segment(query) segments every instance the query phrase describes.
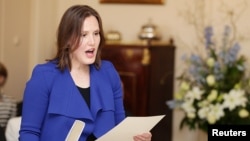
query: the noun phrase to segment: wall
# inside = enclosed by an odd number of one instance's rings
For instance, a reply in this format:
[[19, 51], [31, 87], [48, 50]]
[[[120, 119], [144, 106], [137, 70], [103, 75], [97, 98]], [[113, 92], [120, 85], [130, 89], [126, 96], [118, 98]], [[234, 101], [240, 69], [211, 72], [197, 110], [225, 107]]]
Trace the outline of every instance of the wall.
[[23, 88], [28, 76], [27, 76], [29, 60], [28, 56], [29, 56], [30, 31], [28, 27], [30, 26], [30, 2], [27, 0], [27, 4], [20, 1], [15, 1], [11, 0], [9, 1], [5, 0], [1, 0], [0, 3], [1, 3], [0, 7], [1, 14], [0, 19], [1, 23], [0, 30], [1, 31], [0, 35], [0, 57], [1, 61], [5, 64], [8, 69], [9, 75], [5, 89], [6, 94], [17, 97], [19, 100], [22, 96]]
[[[190, 22], [198, 19], [200, 24], [205, 25], [212, 25], [220, 32], [224, 25], [229, 22], [228, 17], [225, 11], [230, 10], [236, 11], [236, 15], [234, 18], [237, 22], [239, 37], [241, 41], [242, 49], [241, 53], [245, 54], [249, 57], [250, 53], [249, 49], [250, 43], [250, 9], [248, 5], [250, 4], [247, 0], [185, 0], [165, 0], [165, 4], [161, 5], [125, 4], [100, 4], [98, 0], [25, 0], [21, 1], [9, 0], [0, 0], [0, 60], [5, 62], [10, 72], [10, 77], [6, 86], [5, 92], [16, 97], [20, 100], [22, 99], [22, 94], [25, 84], [28, 79], [35, 64], [44, 62], [45, 59], [51, 57], [55, 52], [55, 38], [56, 28], [63, 12], [70, 6], [74, 4], [87, 4], [98, 10], [103, 19], [103, 23], [105, 31], [113, 30], [117, 30], [121, 32], [123, 41], [128, 42], [138, 41], [137, 37], [142, 25], [146, 24], [151, 17], [153, 23], [157, 25], [162, 35], [162, 41], [168, 40], [170, 37], [174, 38], [177, 47], [176, 52], [176, 75], [179, 75], [184, 66], [180, 59], [183, 54], [192, 52], [203, 47], [197, 40], [196, 34], [197, 32]], [[184, 140], [189, 141], [198, 140], [199, 135], [195, 132], [190, 132], [186, 129], [180, 131], [178, 127], [183, 113], [175, 110], [173, 127], [174, 133], [174, 141]], [[205, 5], [204, 12], [201, 8], [204, 3]], [[188, 11], [192, 13], [194, 14], [189, 14]], [[176, 89], [178, 88], [176, 83]]]

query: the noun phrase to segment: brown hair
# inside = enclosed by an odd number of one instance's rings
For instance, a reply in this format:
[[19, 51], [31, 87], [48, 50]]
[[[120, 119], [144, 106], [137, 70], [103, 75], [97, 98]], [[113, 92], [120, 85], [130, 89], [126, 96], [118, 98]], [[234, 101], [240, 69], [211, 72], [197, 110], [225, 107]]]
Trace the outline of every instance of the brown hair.
[[82, 24], [87, 17], [92, 16], [96, 17], [97, 20], [99, 24], [100, 34], [100, 42], [96, 58], [94, 64], [97, 69], [99, 69], [101, 64], [101, 49], [105, 42], [104, 35], [101, 18], [98, 12], [94, 9], [89, 6], [85, 5], [74, 5], [67, 9], [62, 17], [62, 18], [59, 25], [57, 33], [57, 52], [56, 56], [52, 59], [48, 60], [49, 61], [57, 60], [57, 66], [60, 70], [64, 70], [66, 68], [72, 69], [71, 68], [70, 53], [77, 49], [79, 47], [81, 34]]
[[4, 64], [0, 63], [0, 76], [3, 76], [5, 79], [2, 85], [4, 85], [6, 81], [8, 76], [8, 72], [7, 69]]

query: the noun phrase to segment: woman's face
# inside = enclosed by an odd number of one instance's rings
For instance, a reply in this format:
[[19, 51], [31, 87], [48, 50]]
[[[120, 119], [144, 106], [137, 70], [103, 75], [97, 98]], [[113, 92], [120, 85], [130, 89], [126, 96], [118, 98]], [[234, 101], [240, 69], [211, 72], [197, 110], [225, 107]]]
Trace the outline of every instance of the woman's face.
[[96, 58], [96, 56], [100, 42], [100, 36], [99, 31], [100, 33], [99, 24], [97, 20], [94, 16], [89, 16], [84, 20], [81, 31], [80, 43], [78, 48], [73, 52], [71, 53], [71, 57], [72, 65], [86, 65], [93, 64]]

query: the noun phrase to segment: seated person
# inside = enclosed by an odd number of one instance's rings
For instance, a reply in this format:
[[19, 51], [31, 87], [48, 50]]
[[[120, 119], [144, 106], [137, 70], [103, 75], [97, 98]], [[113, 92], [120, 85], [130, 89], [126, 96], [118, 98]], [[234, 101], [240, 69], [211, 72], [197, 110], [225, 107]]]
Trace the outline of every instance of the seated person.
[[15, 117], [16, 115], [16, 102], [13, 98], [9, 96], [4, 94], [3, 90], [3, 86], [4, 86], [7, 80], [8, 74], [6, 67], [1, 63], [0, 64], [0, 108], [0, 115], [1, 113], [0, 120], [0, 139], [1, 141], [5, 141], [5, 131], [6, 125], [8, 121], [11, 117]]
[[22, 105], [22, 101], [18, 103], [17, 106], [17, 117], [13, 117], [9, 120], [7, 124], [5, 133], [6, 139], [6, 141], [18, 141], [19, 136], [19, 132], [21, 123]]

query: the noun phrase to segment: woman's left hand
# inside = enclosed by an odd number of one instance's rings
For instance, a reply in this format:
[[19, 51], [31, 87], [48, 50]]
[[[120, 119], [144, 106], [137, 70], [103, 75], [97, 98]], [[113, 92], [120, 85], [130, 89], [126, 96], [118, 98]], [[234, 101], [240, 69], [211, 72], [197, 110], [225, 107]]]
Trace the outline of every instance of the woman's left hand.
[[133, 139], [135, 141], [151, 141], [152, 134], [149, 132], [140, 134], [134, 136]]

